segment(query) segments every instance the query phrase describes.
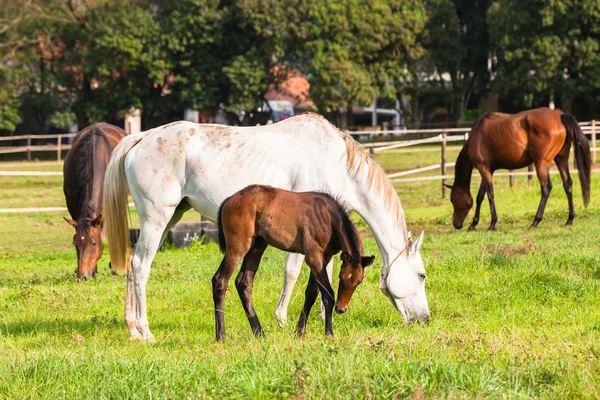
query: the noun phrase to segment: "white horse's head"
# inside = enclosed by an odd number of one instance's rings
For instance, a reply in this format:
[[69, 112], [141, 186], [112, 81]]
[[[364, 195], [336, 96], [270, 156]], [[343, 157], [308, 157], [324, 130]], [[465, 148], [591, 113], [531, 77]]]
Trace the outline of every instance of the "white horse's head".
[[430, 316], [425, 290], [425, 279], [426, 275], [422, 258], [419, 251], [423, 241], [424, 232], [422, 232], [419, 238], [414, 242], [410, 241], [407, 247], [406, 254], [393, 261], [389, 267], [387, 276], [382, 290], [391, 301], [407, 323], [411, 323], [417, 321], [428, 321]]

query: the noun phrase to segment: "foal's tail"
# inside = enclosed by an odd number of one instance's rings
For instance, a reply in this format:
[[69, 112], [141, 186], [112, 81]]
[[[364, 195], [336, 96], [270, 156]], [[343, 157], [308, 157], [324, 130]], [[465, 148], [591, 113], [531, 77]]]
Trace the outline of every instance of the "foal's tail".
[[222, 253], [225, 253], [226, 249], [226, 241], [223, 229], [222, 220], [222, 210], [224, 206], [230, 198], [231, 197], [229, 197], [222, 202], [219, 208], [218, 213], [217, 225], [218, 227], [218, 240], [220, 249]]
[[591, 164], [591, 156], [589, 143], [578, 124], [575, 118], [570, 114], [565, 113], [561, 115], [561, 120], [566, 129], [567, 133], [571, 138], [574, 144], [575, 154], [575, 158], [582, 190], [584, 206], [588, 207], [590, 196]]
[[103, 198], [104, 230], [108, 243], [112, 270], [121, 273], [126, 271], [128, 267], [129, 251], [130, 251], [127, 215], [128, 209], [128, 184], [125, 172], [125, 168], [124, 164], [126, 155], [143, 137], [145, 132], [125, 136], [112, 152], [105, 176], [103, 192]]

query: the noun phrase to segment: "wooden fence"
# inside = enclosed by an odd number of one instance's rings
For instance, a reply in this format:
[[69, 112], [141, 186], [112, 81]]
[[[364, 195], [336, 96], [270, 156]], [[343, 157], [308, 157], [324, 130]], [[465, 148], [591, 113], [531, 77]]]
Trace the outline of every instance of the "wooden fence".
[[[447, 160], [448, 143], [464, 142], [468, 136], [471, 128], [451, 128], [449, 129], [414, 129], [379, 131], [350, 131], [351, 136], [359, 137], [377, 138], [382, 136], [389, 137], [390, 141], [378, 141], [371, 143], [365, 143], [364, 146], [372, 155], [388, 151], [440, 151], [440, 163], [400, 172], [389, 174], [388, 178], [393, 182], [412, 182], [434, 180], [441, 180], [441, 188], [442, 196], [446, 196], [445, 180], [454, 177], [448, 174], [447, 169], [454, 167], [454, 163]], [[0, 137], [0, 143], [8, 141], [26, 141], [27, 146], [10, 146], [0, 147], [0, 154], [15, 153], [26, 153], [29, 162], [33, 152], [47, 151], [57, 151], [57, 161], [61, 161], [61, 151], [70, 149], [71, 144], [62, 144], [62, 139], [75, 137], [75, 133], [70, 134], [44, 135], [28, 135]], [[592, 166], [596, 163], [598, 125], [596, 120], [579, 123], [585, 135], [589, 136], [592, 153]], [[61, 175], [61, 172], [9, 171], [0, 171], [0, 176], [10, 176]], [[511, 187], [515, 184], [515, 176], [526, 175], [531, 179], [535, 173], [530, 165], [528, 172], [520, 172], [496, 173], [495, 176], [508, 175]], [[407, 176], [434, 170], [439, 170], [441, 175], [412, 177]], [[31, 142], [41, 139], [57, 139], [56, 144], [36, 145]], [[403, 140], [402, 138], [412, 134], [423, 136], [431, 136], [426, 138], [413, 140]], [[407, 149], [417, 145], [431, 145], [426, 149]], [[439, 148], [433, 145], [437, 143], [441, 144]]]
[[[30, 135], [32, 134], [16, 136], [0, 136], [0, 154], [21, 153], [26, 153], [27, 157], [27, 161], [32, 161], [32, 152], [57, 152], [57, 160], [60, 162], [62, 151], [71, 149], [71, 145], [62, 143], [63, 139], [72, 138], [77, 134], [75, 133], [71, 133], [69, 134], [62, 134]], [[41, 140], [56, 139], [57, 143], [37, 145], [32, 142]], [[18, 145], [8, 146], [3, 145], [3, 143], [12, 141], [26, 141], [26, 145], [22, 146]]]

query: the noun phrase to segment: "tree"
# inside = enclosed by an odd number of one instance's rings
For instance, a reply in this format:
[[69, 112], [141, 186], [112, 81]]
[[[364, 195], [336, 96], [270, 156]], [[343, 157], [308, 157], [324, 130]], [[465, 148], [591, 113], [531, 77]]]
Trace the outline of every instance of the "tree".
[[431, 64], [434, 68], [438, 82], [443, 82], [443, 75], [447, 75], [450, 80], [452, 99], [452, 118], [456, 121], [462, 118], [471, 97], [474, 93], [485, 89], [489, 82], [488, 60], [490, 56], [486, 15], [490, 0], [427, 0], [427, 8], [429, 16], [423, 42], [427, 52], [426, 61]]
[[298, 31], [299, 42], [295, 49], [294, 63], [308, 77], [311, 87], [311, 97], [321, 112], [337, 111], [345, 106], [349, 111], [352, 104], [369, 105], [375, 96], [395, 98], [397, 86], [394, 84], [407, 75], [406, 64], [420, 56], [421, 47], [416, 39], [425, 22], [425, 11], [421, 1], [355, 0], [343, 1], [339, 0], [326, 2], [312, 1]]
[[495, 85], [499, 93], [514, 96], [527, 106], [539, 103], [541, 99], [552, 102], [555, 97], [594, 96], [598, 97], [600, 86], [600, 4], [593, 0], [558, 0], [540, 5], [540, 1], [528, 0], [498, 0], [489, 8], [488, 19], [495, 55], [497, 59]]

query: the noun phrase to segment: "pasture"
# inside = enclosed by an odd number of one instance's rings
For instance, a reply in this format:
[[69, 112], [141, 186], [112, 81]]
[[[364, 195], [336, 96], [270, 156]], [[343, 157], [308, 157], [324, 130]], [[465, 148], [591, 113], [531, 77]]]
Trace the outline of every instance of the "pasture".
[[[381, 257], [365, 223], [353, 216], [364, 236], [365, 254], [377, 254], [374, 265], [366, 269], [364, 283], [357, 288], [346, 314], [334, 317], [335, 338], [326, 339], [317, 308], [313, 310], [304, 339], [294, 338], [295, 327], [304, 298], [308, 269], [305, 265], [290, 304], [288, 325], [280, 329], [273, 316], [281, 287], [285, 254], [270, 248], [266, 252], [255, 282], [254, 302], [267, 338], [254, 339], [232, 281], [225, 302], [226, 342], [215, 343], [211, 278], [222, 257], [216, 244], [199, 245], [183, 250], [167, 249], [156, 256], [148, 286], [149, 319], [158, 343], [152, 345], [129, 341], [122, 319], [126, 278], [109, 274], [107, 250], [99, 264], [98, 279], [86, 282], [75, 279], [76, 256], [71, 244], [73, 229], [61, 219], [68, 213], [28, 214], [0, 214], [0, 398], [480, 398], [600, 398], [600, 175], [593, 173], [591, 203], [584, 212], [579, 183], [573, 175], [576, 216], [573, 228], [562, 227], [567, 218], [567, 201], [558, 175], [552, 175], [554, 187], [539, 229], [527, 231], [541, 197], [538, 183], [519, 176], [513, 189], [508, 187], [508, 177], [498, 177], [495, 182], [496, 203], [499, 217], [498, 232], [488, 234], [489, 206], [485, 200], [478, 232], [452, 229], [450, 201], [441, 197], [439, 181], [396, 184], [413, 237], [425, 229], [422, 251], [428, 275], [426, 285], [432, 320], [428, 325], [406, 325], [378, 288]], [[0, 177], [0, 208], [64, 206], [61, 177]], [[439, 160], [438, 152], [387, 153], [376, 156], [388, 172], [430, 165]], [[4, 170], [62, 170], [59, 163], [0, 166]], [[454, 161], [459, 148], [452, 147], [447, 160]], [[339, 256], [335, 264], [333, 286], [336, 290]], [[189, 211], [184, 220], [198, 220], [197, 214]], [[472, 193], [476, 193], [479, 180], [474, 178]]]

